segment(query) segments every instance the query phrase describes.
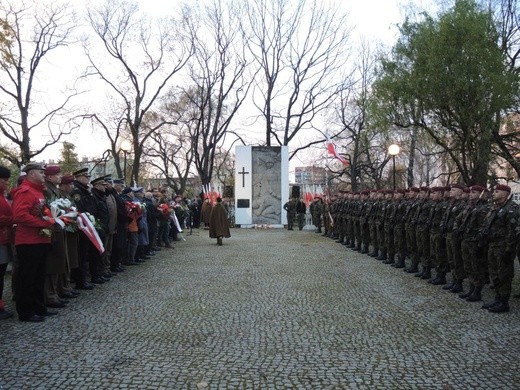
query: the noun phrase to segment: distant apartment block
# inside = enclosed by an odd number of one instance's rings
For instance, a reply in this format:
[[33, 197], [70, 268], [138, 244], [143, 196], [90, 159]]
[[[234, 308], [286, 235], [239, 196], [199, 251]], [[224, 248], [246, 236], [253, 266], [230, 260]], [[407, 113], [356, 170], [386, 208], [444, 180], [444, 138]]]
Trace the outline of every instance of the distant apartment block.
[[308, 166], [304, 167], [295, 167], [295, 184], [305, 184], [322, 185], [326, 185], [327, 177], [327, 172], [325, 168], [314, 166]]

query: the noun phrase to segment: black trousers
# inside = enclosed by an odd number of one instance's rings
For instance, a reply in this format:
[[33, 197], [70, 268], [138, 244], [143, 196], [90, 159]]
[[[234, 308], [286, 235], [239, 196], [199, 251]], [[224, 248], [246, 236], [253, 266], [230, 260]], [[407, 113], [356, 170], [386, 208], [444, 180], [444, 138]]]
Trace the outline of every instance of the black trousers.
[[35, 314], [42, 315], [46, 313], [45, 296], [46, 257], [50, 248], [48, 244], [22, 244], [16, 246], [17, 256], [18, 260], [17, 264], [16, 285], [16, 310], [20, 319], [25, 319], [30, 317]]

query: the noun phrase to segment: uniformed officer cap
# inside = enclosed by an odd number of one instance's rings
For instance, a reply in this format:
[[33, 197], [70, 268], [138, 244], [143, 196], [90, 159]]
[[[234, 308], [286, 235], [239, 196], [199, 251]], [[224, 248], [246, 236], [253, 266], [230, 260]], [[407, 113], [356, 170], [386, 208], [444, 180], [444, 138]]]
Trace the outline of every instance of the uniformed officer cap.
[[123, 189], [122, 193], [124, 194], [128, 194], [128, 193], [132, 192], [132, 188], [131, 187], [127, 187]]
[[119, 184], [124, 185], [125, 183], [124, 179], [120, 178], [116, 179], [113, 179], [113, 184]]
[[84, 167], [86, 168], [82, 168], [72, 173], [76, 177], [84, 176], [89, 177], [91, 176], [88, 171], [88, 168]]
[[99, 184], [103, 185], [106, 184], [105, 177], [106, 176], [102, 176], [91, 180], [91, 184], [94, 186]]

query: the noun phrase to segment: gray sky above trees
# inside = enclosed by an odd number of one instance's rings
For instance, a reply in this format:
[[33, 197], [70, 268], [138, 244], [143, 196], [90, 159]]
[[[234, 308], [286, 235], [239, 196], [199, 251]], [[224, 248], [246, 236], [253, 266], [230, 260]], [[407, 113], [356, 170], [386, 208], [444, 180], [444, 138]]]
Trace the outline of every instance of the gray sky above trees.
[[[337, 0], [335, 4], [339, 4], [350, 14], [349, 19], [353, 26], [351, 41], [354, 46], [362, 36], [373, 42], [381, 42], [385, 45], [390, 46], [394, 43], [397, 36], [397, 29], [394, 25], [403, 21], [405, 11], [411, 4], [420, 9], [430, 9], [435, 2], [427, 0], [414, 0], [410, 1], [398, 0], [377, 0], [353, 1]], [[87, 63], [80, 45], [77, 47], [63, 50], [54, 54], [46, 65], [46, 73], [40, 76], [40, 80], [46, 80], [42, 85], [48, 84], [55, 93], [60, 90], [60, 86], [66, 83], [73, 84], [75, 79]], [[98, 157], [109, 147], [108, 141], [104, 142], [103, 133], [95, 134], [84, 132], [65, 139], [77, 145], [78, 156]], [[138, 0], [140, 9], [154, 16], [161, 16], [172, 11], [175, 3], [170, 0]], [[88, 84], [94, 88], [80, 97], [93, 106], [109, 106], [104, 100], [103, 85], [94, 83], [91, 79]], [[291, 164], [298, 165], [312, 163], [314, 158], [313, 152], [300, 154]], [[41, 155], [42, 159], [56, 159], [59, 155], [60, 146], [56, 145]], [[72, 0], [68, 2], [74, 6], [80, 19], [85, 11], [85, 0]], [[264, 131], [260, 128], [257, 139], [262, 140]], [[101, 0], [90, 1], [95, 4], [101, 3]], [[75, 103], [78, 107], [82, 104]], [[88, 26], [82, 27], [87, 30]], [[251, 139], [255, 138], [254, 134]]]

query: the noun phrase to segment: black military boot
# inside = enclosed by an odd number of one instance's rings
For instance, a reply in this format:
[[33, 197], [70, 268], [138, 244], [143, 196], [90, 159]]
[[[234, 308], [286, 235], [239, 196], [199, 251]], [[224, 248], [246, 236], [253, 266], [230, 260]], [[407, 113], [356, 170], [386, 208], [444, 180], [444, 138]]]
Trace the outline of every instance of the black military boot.
[[431, 279], [431, 268], [432, 267], [428, 266], [423, 267], [425, 268], [423, 274], [420, 276], [422, 280]]
[[450, 290], [452, 289], [456, 282], [456, 280], [454, 279], [450, 282], [452, 283], [447, 284], [442, 287], [443, 290]]
[[369, 250], [368, 247], [368, 245], [363, 245], [362, 248], [361, 253], [363, 254], [367, 254]]
[[459, 279], [457, 280], [456, 280], [453, 286], [450, 290], [451, 293], [459, 293], [463, 291], [463, 280]]
[[385, 261], [382, 262], [385, 264], [394, 264], [395, 262], [395, 255], [393, 254], [389, 254], [388, 257], [389, 258]]
[[417, 277], [421, 278], [424, 273], [426, 269], [427, 268], [423, 266], [420, 272], [419, 270], [417, 273], [416, 272], [414, 276]]
[[371, 257], [377, 258], [379, 254], [378, 253], [379, 251], [375, 249], [374, 250], [371, 254], [370, 252], [369, 255]]
[[482, 309], [490, 309], [490, 308], [500, 304], [501, 302], [501, 300], [499, 296], [495, 296], [494, 300], [486, 304], [482, 305]]
[[410, 267], [405, 269], [405, 272], [410, 273], [417, 273], [418, 271], [418, 263], [413, 260], [412, 259], [412, 263]]
[[377, 256], [377, 260], [383, 261], [387, 260], [387, 253], [385, 251], [381, 251], [380, 255], [379, 256], [378, 258]]
[[434, 285], [442, 285], [446, 284], [446, 273], [444, 272], [439, 272], [437, 278], [431, 283]]
[[482, 288], [482, 286], [476, 286], [472, 294], [466, 298], [466, 301], [471, 302], [477, 302], [482, 300], [481, 294]]
[[496, 313], [509, 312], [509, 308], [508, 299], [502, 298], [501, 298], [499, 302], [495, 305], [492, 306], [488, 308], [488, 311], [491, 312]]
[[459, 294], [459, 298], [465, 299], [469, 297], [473, 292], [475, 290], [475, 286], [472, 284], [470, 284], [470, 288], [468, 292], [467, 293], [463, 293]]
[[397, 262], [393, 265], [391, 266], [394, 266], [396, 268], [405, 268], [405, 261], [404, 257], [399, 257]]

